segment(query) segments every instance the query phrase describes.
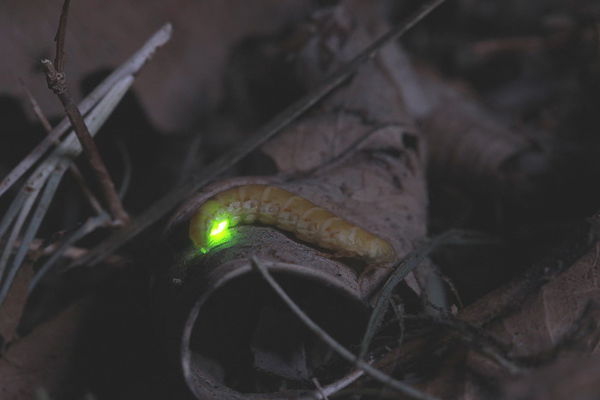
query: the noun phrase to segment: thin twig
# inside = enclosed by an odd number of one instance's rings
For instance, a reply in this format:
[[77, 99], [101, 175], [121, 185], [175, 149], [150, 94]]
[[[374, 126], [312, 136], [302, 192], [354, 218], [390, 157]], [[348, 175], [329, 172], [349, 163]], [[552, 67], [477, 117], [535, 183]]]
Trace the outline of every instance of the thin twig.
[[[50, 257], [62, 246], [62, 242], [53, 242], [48, 245], [48, 241], [44, 239], [36, 238], [29, 244], [29, 250], [33, 255], [33, 257], [36, 261], [40, 257]], [[75, 259], [88, 252], [87, 248], [83, 247], [69, 246], [64, 253], [64, 257], [70, 259]], [[124, 264], [128, 261], [126, 258], [119, 256], [112, 256], [110, 259], [112, 264]], [[21, 246], [22, 241], [17, 240], [14, 244], [14, 250]], [[106, 221], [110, 221], [110, 216], [108, 213], [104, 213]], [[100, 216], [92, 217], [90, 218], [95, 218]]]
[[[98, 200], [87, 185], [78, 167], [71, 162], [69, 166], [69, 171], [77, 184], [78, 184], [87, 200], [96, 213], [100, 214], [104, 212]], [[48, 135], [52, 132], [52, 127], [49, 121], [46, 117], [34, 96], [29, 90], [22, 79], [19, 80], [24, 90], [34, 113]]]
[[56, 70], [50, 60], [46, 59], [41, 61], [46, 70], [47, 78], [49, 87], [57, 96], [60, 100], [78, 138], [81, 144], [83, 151], [87, 158], [99, 182], [102, 189], [102, 193], [114, 219], [118, 223], [127, 224], [129, 220], [129, 216], [124, 209], [111, 178], [94, 141], [89, 131], [81, 114], [73, 101], [67, 88], [64, 74]]
[[[87, 115], [106, 95], [118, 83], [129, 76], [133, 76], [137, 75], [143, 66], [149, 61], [156, 50], [163, 45], [170, 39], [172, 32], [172, 26], [169, 24], [165, 24], [151, 37], [147, 41], [142, 47], [114, 71], [83, 100], [79, 105], [79, 109], [83, 115]], [[69, 118], [65, 117], [52, 131], [47, 137], [43, 140], [4, 177], [0, 183], [0, 197], [31, 168], [70, 128]]]
[[75, 262], [73, 266], [84, 265], [92, 266], [97, 264], [122, 246], [142, 231], [155, 223], [176, 207], [179, 203], [229, 169], [257, 148], [276, 135], [333, 91], [354, 74], [357, 69], [366, 61], [373, 57], [381, 47], [397, 39], [407, 32], [432, 11], [446, 0], [433, 0], [426, 3], [423, 7], [400, 24], [376, 40], [349, 62], [335, 73], [320, 86], [285, 109], [255, 134], [209, 165], [197, 174], [191, 177], [187, 183], [174, 189], [151, 206], [138, 218], [128, 226], [114, 233], [96, 247], [84, 258]]
[[65, 0], [62, 9], [58, 29], [54, 39], [56, 43], [55, 59], [54, 64], [56, 68], [59, 72], [64, 72], [65, 54], [64, 47], [65, 39], [68, 16], [68, 12], [70, 7], [70, 0]]
[[347, 361], [355, 365], [362, 370], [368, 375], [379, 382], [396, 390], [412, 398], [419, 399], [432, 400], [436, 398], [416, 389], [405, 383], [397, 380], [364, 362], [338, 342], [326, 332], [300, 309], [300, 307], [295, 303], [275, 280], [266, 268], [256, 257], [252, 257], [252, 262], [266, 281], [292, 311], [311, 331], [332, 348], [335, 352]]
[[69, 167], [69, 171], [71, 175], [82, 191], [85, 197], [92, 208], [96, 214], [103, 214], [104, 210], [99, 201], [90, 189], [87, 184], [83, 176], [78, 167], [74, 164], [70, 163]]
[[70, 0], [65, 0], [61, 14], [59, 25], [56, 36], [56, 67], [48, 58], [41, 61], [45, 69], [48, 87], [54, 92], [61, 102], [75, 132], [82, 146], [84, 152], [100, 184], [102, 193], [114, 219], [118, 223], [126, 225], [129, 221], [129, 217], [124, 209], [108, 171], [93, 139], [77, 106], [74, 102], [69, 92], [64, 69], [64, 45]]

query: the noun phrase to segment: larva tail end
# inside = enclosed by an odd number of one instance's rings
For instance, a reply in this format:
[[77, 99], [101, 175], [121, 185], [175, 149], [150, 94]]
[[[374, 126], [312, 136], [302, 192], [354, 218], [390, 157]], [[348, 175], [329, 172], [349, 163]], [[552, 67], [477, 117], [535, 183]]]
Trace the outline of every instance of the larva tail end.
[[206, 219], [200, 211], [194, 215], [190, 221], [189, 228], [188, 232], [189, 236], [193, 243], [195, 248], [200, 249], [206, 249]]
[[229, 240], [231, 236], [230, 227], [233, 226], [235, 221], [223, 212], [223, 208], [218, 201], [210, 200], [205, 203], [202, 206], [190, 221], [189, 230], [189, 236], [195, 246], [201, 253], [205, 254], [210, 248]]
[[378, 248], [374, 260], [377, 263], [385, 264], [393, 262], [397, 259], [396, 253], [393, 247], [386, 241], [379, 239], [377, 240], [380, 242], [377, 246]]

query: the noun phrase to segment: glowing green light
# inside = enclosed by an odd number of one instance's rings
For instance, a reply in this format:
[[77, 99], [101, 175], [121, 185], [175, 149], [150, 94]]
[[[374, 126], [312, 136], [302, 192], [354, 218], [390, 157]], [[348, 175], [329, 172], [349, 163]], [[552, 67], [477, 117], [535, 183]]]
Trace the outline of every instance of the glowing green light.
[[211, 222], [207, 240], [207, 248], [201, 248], [200, 251], [205, 253], [211, 248], [229, 241], [232, 237], [232, 233], [229, 228], [231, 220], [227, 218], [228, 219], [218, 219]]
[[210, 235], [211, 238], [219, 238], [222, 233], [228, 228], [229, 222], [230, 221], [225, 220], [224, 221], [216, 222], [217, 225], [212, 227], [209, 235]]

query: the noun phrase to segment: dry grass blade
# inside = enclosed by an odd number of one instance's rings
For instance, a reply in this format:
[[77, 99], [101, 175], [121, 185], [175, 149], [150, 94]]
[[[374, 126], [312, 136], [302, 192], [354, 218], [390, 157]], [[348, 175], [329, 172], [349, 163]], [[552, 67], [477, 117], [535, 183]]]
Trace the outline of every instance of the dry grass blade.
[[[18, 216], [0, 259], [0, 276], [2, 283], [0, 289], [0, 305], [6, 296], [14, 278], [19, 269], [36, 234], [40, 224], [62, 178], [71, 160], [81, 152], [81, 146], [72, 132], [31, 175], [9, 208], [9, 212], [0, 224], [3, 230], [8, 229], [17, 214]], [[130, 87], [134, 80], [133, 76], [128, 76], [115, 84], [103, 99], [99, 102], [85, 120], [92, 134], [96, 134]], [[17, 251], [10, 269], [6, 272], [6, 267], [15, 244], [30, 213], [44, 186], [45, 190]]]
[[[31, 193], [31, 195], [25, 198], [23, 202], [20, 204], [21, 208], [17, 209], [18, 215], [8, 240], [5, 242], [5, 246], [2, 254], [0, 258], [0, 282], [4, 282], [3, 276], [11, 254], [23, 226], [33, 206], [39, 192], [39, 188], [34, 190], [36, 191]], [[10, 226], [8, 222], [7, 226]]]
[[[14, 220], [17, 216], [23, 205], [25, 200], [29, 197], [28, 194], [32, 188], [27, 188], [30, 190], [21, 190], [13, 200], [11, 204], [0, 222], [0, 240], [10, 227]], [[2, 275], [0, 271], [0, 277]]]
[[[121, 66], [112, 73], [99, 85], [80, 103], [78, 107], [82, 115], [87, 115], [92, 108], [113, 88], [116, 83], [129, 76], [135, 76], [152, 56], [156, 50], [167, 42], [171, 38], [172, 28], [170, 24], [166, 24], [158, 31], [135, 53]], [[35, 164], [54, 144], [70, 128], [70, 122], [65, 117], [52, 131], [49, 135], [43, 139], [0, 183], [0, 197]]]
[[56, 43], [56, 54], [54, 63], [58, 71], [64, 71], [65, 54], [64, 50], [65, 46], [64, 45], [66, 33], [66, 29], [71, 0], [65, 0], [63, 4], [62, 10], [60, 16], [59, 28], [54, 39]]
[[[0, 305], [4, 301], [17, 273], [29, 250], [31, 244], [47, 211], [62, 177], [68, 166], [68, 161], [62, 161], [51, 174], [45, 185], [38, 204], [28, 225], [20, 245], [10, 267], [6, 272], [5, 277], [0, 286]], [[4, 269], [5, 265], [0, 265]]]
[[123, 175], [121, 179], [121, 183], [118, 190], [118, 194], [121, 199], [125, 198], [129, 188], [131, 181], [133, 167], [131, 157], [128, 151], [126, 146], [123, 141], [119, 140], [117, 143], [117, 148], [121, 154], [123, 163]]
[[437, 399], [416, 389], [403, 382], [399, 381], [362, 361], [355, 355], [339, 343], [304, 313], [296, 303], [292, 300], [278, 283], [277, 283], [263, 264], [253, 256], [252, 263], [271, 287], [289, 307], [313, 333], [326, 343], [339, 355], [347, 361], [354, 364], [368, 375], [379, 382], [405, 395], [415, 399], [432, 400]]
[[354, 74], [358, 67], [371, 58], [383, 46], [399, 38], [446, 0], [433, 0], [428, 2], [420, 9], [400, 24], [377, 39], [328, 79], [319, 87], [288, 107], [252, 136], [206, 167], [198, 174], [191, 177], [188, 183], [176, 188], [160, 199], [131, 224], [115, 233], [95, 248], [85, 257], [74, 262], [73, 266], [84, 265], [95, 265], [111, 254], [148, 227], [155, 223], [193, 193], [209, 183], [241, 160], [250, 153], [276, 135], [333, 91]]
[[350, 385], [358, 379], [364, 375], [364, 371], [360, 369], [356, 369], [345, 377], [322, 388], [322, 390], [317, 394], [323, 399], [324, 396], [331, 396], [337, 393]]

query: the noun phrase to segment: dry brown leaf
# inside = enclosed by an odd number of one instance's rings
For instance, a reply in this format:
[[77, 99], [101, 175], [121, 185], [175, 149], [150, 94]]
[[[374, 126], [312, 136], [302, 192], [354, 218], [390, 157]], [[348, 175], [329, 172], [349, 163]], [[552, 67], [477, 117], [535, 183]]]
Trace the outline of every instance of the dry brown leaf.
[[[375, 56], [375, 60], [362, 66], [355, 77], [323, 103], [314, 114], [303, 119], [287, 131], [267, 144], [263, 149], [276, 163], [279, 170], [286, 174], [300, 174], [317, 169], [317, 173], [289, 182], [284, 186], [356, 224], [388, 240], [394, 247], [400, 258], [407, 254], [426, 234], [426, 210], [427, 200], [422, 162], [424, 150], [420, 135], [405, 107], [402, 96], [395, 82], [397, 65], [389, 64], [397, 60], [397, 48], [388, 45]], [[303, 47], [293, 58], [297, 60], [294, 68], [301, 73], [300, 77], [309, 88], [345, 63], [373, 39], [373, 35], [356, 22], [359, 18], [342, 6], [328, 13], [324, 13], [314, 18], [315, 30], [305, 36]], [[352, 143], [371, 132], [372, 136], [347, 158], [324, 168], [319, 168], [348, 149]], [[382, 269], [363, 282], [366, 287], [380, 281], [389, 271]]]
[[[582, 370], [574, 372], [576, 379], [564, 374], [559, 378], [560, 374], [580, 362], [595, 368], [600, 341], [600, 307], [600, 268], [597, 245], [562, 273], [554, 277], [524, 299], [518, 309], [486, 327], [485, 331], [509, 350], [506, 355], [509, 359], [526, 360], [529, 367], [516, 376], [487, 356], [473, 350], [469, 351], [463, 360], [445, 363], [439, 376], [425, 385], [430, 393], [442, 396], [448, 393], [456, 393], [456, 399], [485, 399], [508, 390], [505, 398], [514, 398], [515, 393], [522, 394], [524, 399], [537, 399], [551, 391], [544, 389], [539, 390], [527, 385], [538, 384], [546, 377], [554, 374], [557, 378], [552, 382], [553, 393], [565, 393], [567, 389], [574, 398], [587, 399], [588, 388], [596, 388], [598, 383], [593, 374]], [[511, 293], [511, 284], [504, 290], [498, 290], [463, 311], [463, 315], [476, 325], [473, 315], [483, 316], [496, 313], [497, 303], [505, 304], [503, 292]], [[455, 370], [464, 371], [464, 377], [456, 378]], [[511, 386], [506, 386], [517, 378], [521, 382]], [[583, 382], [581, 387], [577, 386], [579, 379]], [[486, 305], [493, 311], [485, 312]]]
[[[533, 356], [537, 353], [551, 350], [555, 346], [573, 329], [574, 325], [583, 315], [585, 308], [590, 304], [600, 304], [600, 268], [598, 252], [599, 247], [597, 245], [593, 250], [581, 258], [567, 270], [540, 288], [540, 290], [525, 301], [519, 312], [504, 319], [489, 329], [503, 342], [511, 346], [511, 355], [517, 357]], [[588, 350], [596, 353], [597, 344]]]

